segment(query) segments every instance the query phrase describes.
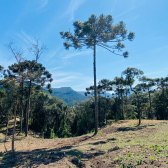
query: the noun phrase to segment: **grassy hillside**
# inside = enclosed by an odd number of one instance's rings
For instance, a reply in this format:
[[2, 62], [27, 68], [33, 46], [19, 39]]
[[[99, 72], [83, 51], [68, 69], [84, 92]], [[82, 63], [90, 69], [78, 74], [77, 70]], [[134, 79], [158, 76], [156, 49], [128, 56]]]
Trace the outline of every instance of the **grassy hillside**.
[[[27, 138], [23, 137], [19, 139], [19, 136], [16, 136], [17, 140], [15, 143], [15, 148], [17, 152], [13, 155], [9, 150], [11, 149], [11, 141], [5, 143], [0, 143], [0, 167], [42, 167], [56, 167], [63, 168], [68, 167], [73, 168], [77, 167], [96, 168], [100, 168], [119, 167], [117, 168], [152, 167], [150, 168], [160, 167], [164, 168], [168, 167], [168, 130], [167, 132], [168, 123], [167, 121], [149, 120], [142, 120], [142, 126], [137, 126], [138, 120], [123, 120], [121, 121], [115, 122], [98, 131], [98, 135], [92, 136], [93, 133], [78, 137], [60, 139], [62, 138], [50, 139], [44, 139], [30, 135]], [[5, 152], [4, 146], [6, 146], [7, 152]], [[4, 133], [2, 129], [0, 133]]]

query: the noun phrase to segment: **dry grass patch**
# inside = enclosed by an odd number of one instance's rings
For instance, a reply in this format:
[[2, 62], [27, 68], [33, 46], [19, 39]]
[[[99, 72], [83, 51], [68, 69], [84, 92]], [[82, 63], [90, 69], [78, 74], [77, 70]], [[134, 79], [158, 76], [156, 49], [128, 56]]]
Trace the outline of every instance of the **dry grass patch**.
[[[10, 167], [9, 165], [23, 167], [37, 166], [40, 167], [62, 167], [81, 167], [98, 167], [102, 168], [115, 167], [153, 167], [168, 167], [168, 123], [167, 121], [147, 120], [142, 120], [142, 125], [137, 127], [138, 120], [128, 120], [126, 121], [121, 121], [115, 122], [98, 131], [100, 132], [97, 135], [93, 137], [89, 134], [78, 137], [61, 139], [62, 138], [50, 139], [43, 139], [30, 135], [27, 138], [23, 137], [22, 140], [15, 141], [15, 146], [17, 153], [14, 160], [10, 160], [14, 163], [8, 163], [11, 157], [9, 153], [4, 153], [0, 160], [0, 164], [6, 165]], [[10, 150], [11, 148], [11, 142], [6, 142], [5, 144], [7, 149]], [[4, 152], [4, 147], [3, 143], [0, 143], [0, 152]]]

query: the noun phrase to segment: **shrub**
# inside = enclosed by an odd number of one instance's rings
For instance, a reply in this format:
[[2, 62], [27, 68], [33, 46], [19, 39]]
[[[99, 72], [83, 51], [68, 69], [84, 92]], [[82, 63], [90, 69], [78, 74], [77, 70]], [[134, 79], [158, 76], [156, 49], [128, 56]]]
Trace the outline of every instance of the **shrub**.
[[51, 129], [50, 138], [50, 139], [54, 139], [55, 138], [55, 134], [53, 129]]

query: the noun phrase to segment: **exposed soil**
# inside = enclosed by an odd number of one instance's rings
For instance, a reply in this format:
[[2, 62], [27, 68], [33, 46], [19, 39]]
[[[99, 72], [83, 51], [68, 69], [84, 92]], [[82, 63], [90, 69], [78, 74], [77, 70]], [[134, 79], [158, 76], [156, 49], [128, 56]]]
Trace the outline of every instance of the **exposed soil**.
[[[142, 168], [149, 167], [153, 168], [156, 167], [160, 167], [164, 168], [168, 167], [168, 121], [152, 120], [142, 120], [142, 126], [137, 126], [138, 120], [124, 120], [115, 122], [109, 125], [104, 128], [100, 129], [98, 135], [94, 136], [90, 134], [78, 137], [60, 139], [62, 138], [50, 139], [43, 139], [38, 136], [32, 132], [29, 132], [29, 136], [25, 138], [24, 136], [16, 136], [15, 147], [15, 154], [10, 152], [11, 148], [11, 141], [9, 138], [8, 142], [0, 142], [0, 167], [18, 167], [41, 167], [72, 168], [76, 167], [97, 168], [108, 168], [113, 167], [132, 168], [137, 167]], [[0, 134], [1, 134], [0, 139], [2, 141], [1, 137], [5, 138], [4, 137], [5, 129], [1, 129]], [[13, 129], [10, 126], [9, 135]]]

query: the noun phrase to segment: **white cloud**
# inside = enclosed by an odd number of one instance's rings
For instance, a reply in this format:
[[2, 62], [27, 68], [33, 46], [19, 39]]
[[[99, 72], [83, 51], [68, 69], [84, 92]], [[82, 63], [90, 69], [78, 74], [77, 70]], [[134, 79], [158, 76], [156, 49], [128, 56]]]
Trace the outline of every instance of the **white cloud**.
[[56, 84], [55, 85], [62, 83], [66, 83], [71, 81], [77, 78], [77, 76], [69, 76], [59, 79], [55, 79], [52, 83], [52, 85]]
[[[138, 2], [141, 3], [136, 6], [134, 6], [122, 13], [116, 16], [115, 15], [115, 19], [120, 17], [124, 15], [125, 17], [125, 13], [126, 14], [133, 10], [142, 6], [143, 5], [145, 4], [142, 2]], [[119, 18], [122, 20], [124, 19]], [[138, 16], [137, 15], [137, 17], [138, 17]]]
[[113, 6], [112, 4], [113, 8], [111, 10], [112, 13], [116, 8], [117, 0], [114, 0], [113, 2]]
[[25, 39], [29, 41], [29, 43], [33, 41], [33, 39], [22, 30], [21, 32], [24, 38], [27, 38]]
[[71, 22], [74, 18], [74, 14], [77, 9], [86, 1], [84, 0], [71, 0], [70, 4], [69, 4], [67, 12], [62, 16], [70, 16], [70, 20]]
[[68, 54], [62, 57], [62, 59], [67, 59], [78, 56], [84, 55], [88, 55], [92, 53], [92, 51], [85, 51], [76, 53]]
[[63, 67], [56, 67], [48, 70], [53, 71], [58, 69], [61, 69]]
[[69, 76], [73, 76], [71, 75], [75, 76], [79, 76], [78, 77], [82, 75], [81, 73], [73, 72], [65, 72], [60, 71], [52, 73], [52, 75], [54, 78], [57, 77], [64, 77], [67, 76], [65, 77]]
[[155, 75], [160, 74], [166, 71], [168, 69], [165, 70], [152, 72], [146, 73], [145, 72], [144, 76]]
[[124, 12], [116, 16], [115, 15], [115, 19], [123, 15], [124, 15], [132, 10], [136, 8], [137, 7], [133, 7]]
[[19, 43], [23, 43], [21, 44], [25, 43], [26, 45], [26, 46], [31, 44], [33, 42], [33, 38], [27, 34], [22, 30], [21, 29], [21, 33], [14, 34], [18, 37], [17, 40], [21, 42]]
[[80, 91], [85, 90], [85, 88], [90, 86], [93, 85], [93, 77], [87, 76], [86, 76], [83, 74], [76, 72], [71, 72], [57, 71], [59, 72], [54, 71], [54, 73], [52, 73], [53, 82], [51, 84], [53, 88], [56, 87], [56, 88], [61, 87], [70, 87], [75, 89], [73, 90], [77, 90]]
[[155, 48], [146, 52], [146, 56], [148, 54], [149, 55], [156, 54], [160, 54], [161, 57], [161, 52], [168, 52], [168, 45], [164, 45], [166, 46], [160, 46], [162, 47]]
[[86, 88], [92, 85], [93, 85], [93, 78], [89, 77], [86, 77], [82, 75], [78, 76], [80, 75], [78, 75], [73, 74], [62, 78], [56, 77], [51, 84], [52, 86], [52, 88], [65, 87], [69, 87], [74, 88], [75, 91], [85, 91]]
[[52, 73], [52, 75], [54, 78], [59, 77], [68, 76], [68, 73], [64, 72], [54, 72], [56, 73]]
[[44, 0], [42, 6], [41, 5], [42, 8], [46, 6], [48, 4], [48, 0]]
[[50, 51], [48, 55], [47, 54], [47, 58], [51, 59], [52, 58], [55, 56], [56, 56], [56, 55], [59, 51], [61, 48], [62, 47], [58, 47], [56, 50]]
[[139, 13], [138, 15], [137, 15], [131, 19], [133, 20], [137, 19], [140, 15]]

